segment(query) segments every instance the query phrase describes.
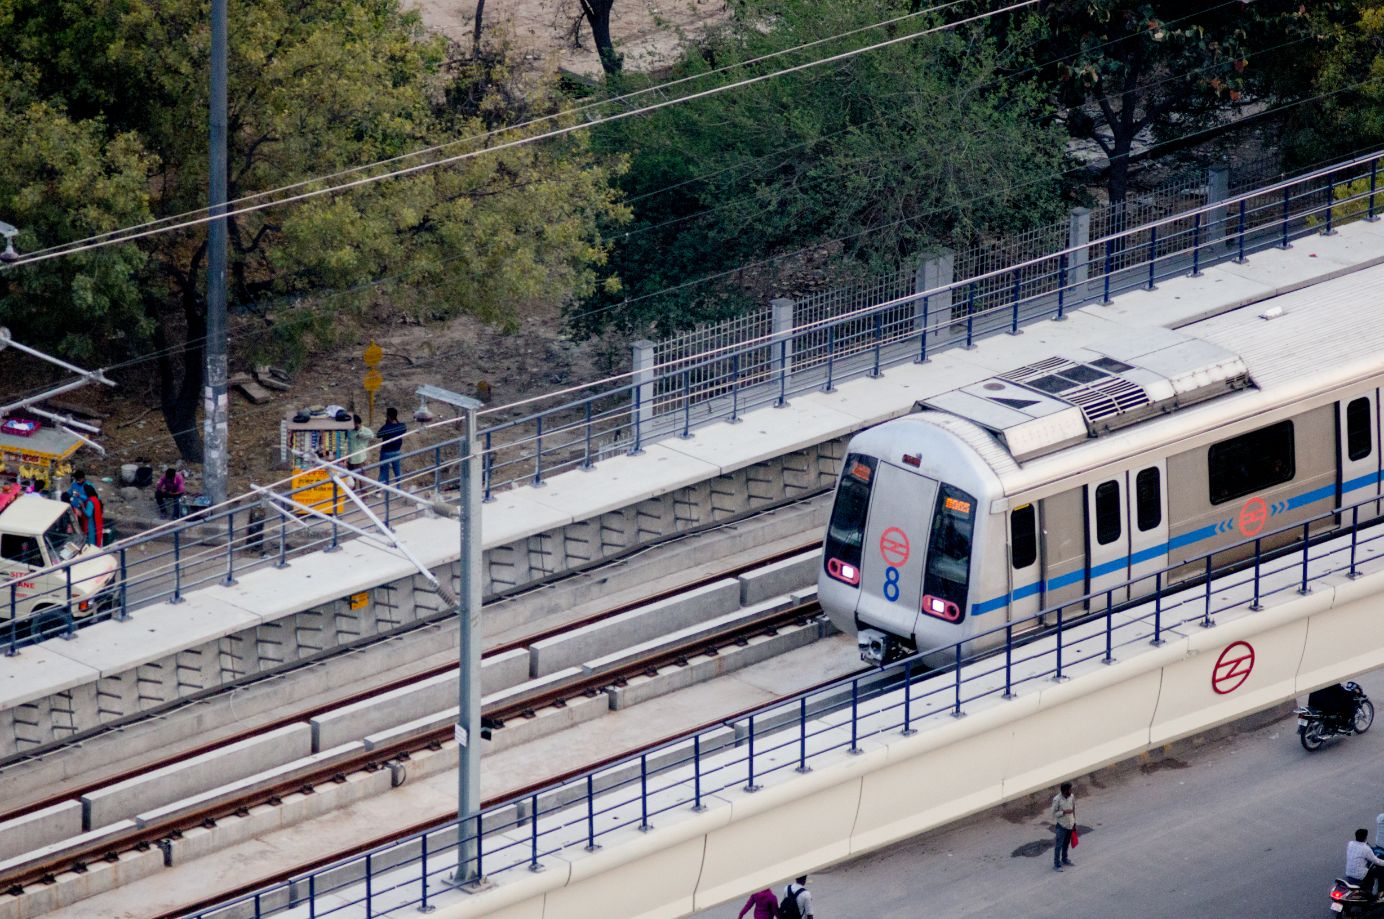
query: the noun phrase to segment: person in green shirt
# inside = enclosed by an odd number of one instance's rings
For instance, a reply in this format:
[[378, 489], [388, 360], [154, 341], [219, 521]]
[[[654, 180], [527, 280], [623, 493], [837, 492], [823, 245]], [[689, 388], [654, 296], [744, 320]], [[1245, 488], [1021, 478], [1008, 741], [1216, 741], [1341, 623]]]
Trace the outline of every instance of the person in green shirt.
[[357, 471], [367, 462], [369, 445], [376, 437], [375, 432], [362, 424], [362, 418], [358, 415], [353, 415], [354, 428], [347, 435], [347, 469], [353, 472]]

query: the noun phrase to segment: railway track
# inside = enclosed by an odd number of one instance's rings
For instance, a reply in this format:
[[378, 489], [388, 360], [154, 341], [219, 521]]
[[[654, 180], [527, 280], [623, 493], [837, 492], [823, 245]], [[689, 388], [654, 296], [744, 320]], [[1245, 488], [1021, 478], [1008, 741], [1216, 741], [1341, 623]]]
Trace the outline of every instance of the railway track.
[[[272, 786], [215, 798], [197, 809], [83, 846], [61, 849], [52, 856], [0, 877], [0, 890], [19, 897], [34, 885], [57, 884], [60, 874], [83, 873], [98, 860], [116, 862], [123, 853], [162, 848], [167, 855], [171, 842], [193, 827], [214, 828], [220, 820], [247, 815], [253, 807], [278, 805], [289, 795], [313, 794], [324, 786], [347, 783], [354, 774], [406, 768], [412, 756], [424, 750], [438, 751], [451, 740], [452, 728], [448, 726], [424, 731], [335, 762], [287, 774]], [[606, 690], [625, 686], [631, 680], [719, 655], [725, 649], [749, 644], [758, 635], [773, 635], [786, 626], [806, 625], [820, 613], [814, 603], [772, 611], [737, 624], [700, 633], [684, 643], [666, 645], [634, 657], [607, 671], [563, 680], [526, 693], [520, 686], [512, 697], [483, 711], [489, 730], [503, 732], [507, 726], [534, 718], [547, 709], [561, 708], [578, 698], [596, 698]], [[273, 730], [375, 695], [456, 670], [455, 660], [404, 680], [325, 705], [303, 710], [222, 741], [180, 753], [160, 761], [10, 811], [0, 820], [18, 817]], [[497, 655], [606, 620], [654, 602], [736, 574], [748, 572], [803, 553], [811, 544], [786, 550], [691, 581], [632, 603], [627, 603], [491, 648], [487, 656]]]

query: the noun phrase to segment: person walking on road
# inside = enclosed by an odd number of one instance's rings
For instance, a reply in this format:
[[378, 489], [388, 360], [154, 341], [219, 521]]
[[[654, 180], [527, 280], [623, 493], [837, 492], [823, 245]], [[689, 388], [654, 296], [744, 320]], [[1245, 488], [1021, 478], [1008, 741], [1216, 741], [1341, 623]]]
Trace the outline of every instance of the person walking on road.
[[1347, 881], [1357, 885], [1369, 896], [1374, 897], [1377, 882], [1384, 876], [1384, 861], [1377, 856], [1367, 842], [1368, 830], [1364, 828], [1356, 829], [1354, 840], [1348, 842], [1345, 876]]
[[752, 908], [754, 911], [752, 919], [778, 919], [778, 902], [771, 889], [763, 889], [751, 895], [738, 914], [737, 919], [743, 919]]
[[799, 876], [794, 882], [786, 886], [784, 896], [778, 908], [779, 919], [813, 919], [814, 915], [813, 910], [811, 893], [806, 889], [807, 876]]
[[1068, 856], [1071, 840], [1075, 827], [1075, 799], [1071, 782], [1061, 784], [1059, 793], [1052, 800], [1051, 811], [1054, 822], [1055, 840], [1053, 870], [1061, 873], [1063, 866], [1075, 865]]
[[399, 420], [397, 407], [389, 407], [386, 411], [386, 423], [378, 430], [378, 436], [381, 440], [379, 481], [388, 485], [391, 480], [391, 470], [396, 488], [401, 478], [401, 466], [399, 458], [402, 448], [402, 438], [406, 431], [406, 426]]

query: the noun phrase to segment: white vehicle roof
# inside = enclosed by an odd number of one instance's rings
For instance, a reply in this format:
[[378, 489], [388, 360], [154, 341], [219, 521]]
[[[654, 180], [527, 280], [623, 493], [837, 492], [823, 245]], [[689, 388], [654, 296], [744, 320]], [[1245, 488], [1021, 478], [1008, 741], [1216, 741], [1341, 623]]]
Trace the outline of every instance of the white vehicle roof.
[[46, 498], [36, 494], [24, 494], [17, 498], [0, 513], [0, 532], [22, 535], [39, 536], [68, 511], [68, 506], [62, 502]]
[[[1008, 495], [1056, 481], [1074, 470], [1088, 470], [1145, 453], [1153, 454], [1186, 437], [1241, 420], [1285, 412], [1302, 401], [1384, 371], [1384, 266], [1376, 266], [1187, 325], [1175, 331], [1128, 325], [1121, 337], [1093, 344], [1091, 353], [1123, 351], [1123, 362], [1164, 377], [1168, 385], [1139, 381], [1149, 400], [1137, 399], [1110, 415], [1094, 419], [1085, 400], [1066, 398], [1070, 393], [1036, 391], [1029, 385], [1034, 371], [1091, 357], [1087, 354], [1053, 358], [922, 402], [914, 418], [941, 427], [970, 445], [1000, 478]], [[1112, 384], [1132, 374], [1114, 369]]]

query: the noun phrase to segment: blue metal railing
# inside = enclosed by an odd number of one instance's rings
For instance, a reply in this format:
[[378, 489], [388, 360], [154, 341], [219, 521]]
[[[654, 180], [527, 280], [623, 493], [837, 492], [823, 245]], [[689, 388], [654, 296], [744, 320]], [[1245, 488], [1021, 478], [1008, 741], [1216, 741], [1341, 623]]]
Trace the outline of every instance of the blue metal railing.
[[[492, 877], [521, 868], [538, 869], [545, 857], [567, 851], [593, 851], [603, 838], [625, 829], [656, 830], [662, 816], [676, 811], [704, 809], [708, 798], [724, 791], [757, 791], [770, 776], [790, 781], [793, 774], [810, 771], [812, 761], [839, 751], [859, 752], [868, 737], [910, 733], [945, 716], [958, 716], [981, 698], [1011, 699], [1024, 689], [1066, 678], [1082, 664], [1114, 662], [1117, 651], [1161, 643], [1177, 627], [1214, 627], [1215, 617], [1235, 608], [1257, 610], [1263, 597], [1286, 591], [1308, 592], [1311, 582], [1336, 573], [1358, 576], [1358, 548], [1384, 538], [1384, 527], [1375, 516], [1379, 498], [1329, 511], [1050, 608], [930, 652], [927, 660], [950, 662], [929, 670], [918, 656], [775, 702], [696, 732], [599, 765], [580, 774], [487, 807], [461, 824], [453, 821], [196, 913], [196, 917], [270, 915], [292, 906], [318, 917], [386, 914], [422, 904], [455, 876], [457, 839], [474, 844], [465, 874]], [[1311, 526], [1338, 520], [1342, 528], [1309, 540]], [[1129, 604], [1114, 600], [1126, 590], [1145, 591]], [[1274, 556], [1263, 547], [1294, 539]], [[1228, 593], [1244, 596], [1215, 601]]]
[[[655, 439], [677, 435], [690, 438], [699, 426], [718, 421], [735, 422], [749, 408], [787, 404], [794, 397], [908, 361], [926, 361], [942, 347], [972, 347], [978, 338], [1018, 331], [1037, 320], [1060, 319], [1076, 305], [1201, 271], [1211, 263], [1233, 260], [1359, 219], [1375, 220], [1379, 208], [1377, 174], [1382, 151], [1377, 152], [1034, 259], [864, 309], [656, 368], [647, 376], [628, 374], [598, 391], [559, 393], [556, 405], [500, 421], [498, 408], [483, 414], [495, 422], [481, 429], [483, 493], [489, 501], [496, 490], [519, 482], [541, 485], [546, 478], [620, 452], [636, 454]], [[25, 643], [51, 637], [74, 638], [79, 627], [108, 618], [123, 620], [140, 607], [155, 602], [180, 602], [188, 591], [266, 566], [287, 567], [296, 556], [338, 546], [345, 534], [334, 520], [278, 521], [276, 535], [247, 518], [262, 498], [249, 494], [180, 522], [120, 542], [100, 552], [119, 574], [113, 582], [74, 571], [88, 555], [0, 585], [0, 643], [10, 655]], [[457, 449], [448, 438], [402, 452], [406, 485], [436, 495], [456, 489]], [[424, 512], [385, 491], [367, 499], [371, 509], [390, 525]], [[381, 462], [361, 469], [362, 478], [376, 479]], [[39, 580], [54, 585], [45, 589], [24, 586]], [[449, 438], [441, 423], [430, 434]], [[290, 499], [303, 491], [284, 490]]]

